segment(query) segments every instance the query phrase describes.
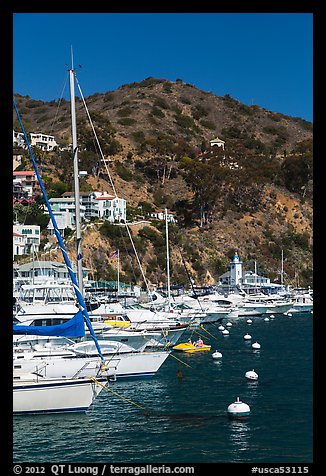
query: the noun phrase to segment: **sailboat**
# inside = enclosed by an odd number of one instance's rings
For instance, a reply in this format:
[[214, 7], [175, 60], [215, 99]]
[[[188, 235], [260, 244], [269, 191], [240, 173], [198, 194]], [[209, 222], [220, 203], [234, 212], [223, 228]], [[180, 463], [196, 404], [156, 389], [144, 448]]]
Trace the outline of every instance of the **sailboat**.
[[[73, 384], [66, 385], [68, 378], [80, 381], [85, 373], [92, 378], [107, 377], [113, 373], [117, 375], [117, 368], [121, 369], [120, 375], [126, 376], [149, 375], [154, 375], [169, 355], [170, 350], [164, 350], [157, 352], [135, 352], [133, 349], [129, 352], [120, 353], [121, 345], [110, 351], [105, 359], [100, 344], [94, 332], [83, 296], [80, 244], [79, 196], [76, 122], [75, 113], [74, 78], [75, 73], [73, 66], [69, 71], [70, 81], [71, 109], [75, 186], [77, 249], [77, 260], [78, 282], [74, 273], [53, 213], [20, 115], [14, 99], [13, 103], [35, 171], [53, 226], [74, 290], [79, 308], [73, 318], [60, 324], [47, 326], [33, 326], [13, 325], [14, 334], [26, 335], [61, 336], [67, 336], [77, 338], [85, 338], [85, 324], [93, 341], [97, 354], [78, 351], [78, 349], [55, 349], [56, 352], [31, 355], [21, 348], [20, 355], [14, 353], [14, 370], [25, 373], [25, 378], [20, 374], [19, 379], [24, 385], [19, 385], [14, 381], [15, 404], [14, 411], [21, 411], [19, 404], [21, 400], [21, 395], [27, 385], [33, 385], [34, 390], [30, 395], [33, 400], [38, 398], [39, 393], [36, 389], [45, 390], [39, 383], [26, 384], [27, 372], [38, 374], [43, 379], [57, 378], [62, 384], [61, 389], [71, 389]], [[59, 398], [51, 403], [49, 411], [67, 410], [62, 407], [62, 402]], [[76, 397], [76, 408], [86, 408], [83, 404], [78, 404], [78, 391]], [[56, 391], [48, 394], [50, 399], [57, 395]], [[84, 382], [89, 388], [89, 382]], [[40, 411], [47, 411], [43, 407]], [[43, 374], [39, 372], [42, 367]]]
[[87, 377], [83, 378], [65, 378], [53, 379], [45, 378], [34, 373], [22, 373], [14, 372], [13, 377], [13, 414], [48, 413], [77, 412], [86, 412], [93, 403], [95, 399], [104, 387], [102, 384], [106, 382], [106, 378], [100, 377], [97, 379]]

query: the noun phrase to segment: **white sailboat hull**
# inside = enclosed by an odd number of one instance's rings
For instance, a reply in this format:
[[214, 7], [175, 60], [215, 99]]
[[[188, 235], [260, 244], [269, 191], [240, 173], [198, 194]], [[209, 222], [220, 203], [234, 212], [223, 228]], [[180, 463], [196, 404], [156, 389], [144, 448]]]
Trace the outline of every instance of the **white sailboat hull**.
[[154, 376], [169, 355], [169, 351], [159, 351], [155, 352], [139, 352], [116, 355], [105, 358], [105, 370], [102, 371], [101, 360], [99, 357], [53, 357], [35, 358], [21, 355], [20, 358], [13, 358], [14, 369], [23, 372], [34, 372], [47, 378], [71, 378], [76, 376], [81, 377], [96, 377], [100, 375], [117, 378], [128, 377], [149, 377]]
[[90, 379], [50, 379], [40, 380], [34, 379], [33, 381], [20, 379], [14, 382], [13, 389], [13, 410], [14, 414], [60, 412], [85, 412], [91, 405], [98, 394], [99, 394], [103, 387]]

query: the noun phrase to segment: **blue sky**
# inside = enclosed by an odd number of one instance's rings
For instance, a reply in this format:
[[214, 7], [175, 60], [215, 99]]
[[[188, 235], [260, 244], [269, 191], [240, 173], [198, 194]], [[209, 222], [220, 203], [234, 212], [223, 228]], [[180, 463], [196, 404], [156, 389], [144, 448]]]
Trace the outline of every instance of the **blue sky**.
[[[228, 94], [246, 104], [256, 104], [269, 110], [312, 121], [313, 81], [313, 15], [309, 13], [14, 13], [13, 58], [14, 92], [47, 101], [60, 98], [67, 74], [67, 65], [71, 65], [70, 52], [72, 45], [78, 80], [85, 97], [98, 92], [103, 93], [128, 83], [140, 81], [150, 76], [174, 81], [178, 78], [203, 90], [221, 96]], [[69, 98], [68, 83], [63, 97]]]

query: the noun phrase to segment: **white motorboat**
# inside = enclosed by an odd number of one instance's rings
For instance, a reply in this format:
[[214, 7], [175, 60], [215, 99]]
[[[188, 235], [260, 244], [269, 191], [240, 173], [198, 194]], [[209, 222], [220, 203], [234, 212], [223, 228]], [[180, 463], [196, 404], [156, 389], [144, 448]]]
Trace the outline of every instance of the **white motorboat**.
[[290, 296], [291, 302], [292, 300], [292, 305], [289, 311], [289, 312], [293, 313], [300, 312], [309, 312], [313, 311], [313, 294], [310, 292], [295, 292]]
[[198, 315], [194, 314], [194, 321], [200, 324], [220, 322], [224, 319], [238, 317], [238, 309], [234, 305], [230, 304], [227, 306], [222, 306], [216, 301], [207, 296], [202, 297], [202, 296], [196, 299], [188, 295], [183, 295], [174, 298], [177, 309], [182, 306], [187, 308], [188, 307], [193, 310], [194, 313], [199, 313]]
[[14, 372], [13, 377], [13, 413], [18, 414], [41, 413], [76, 412], [86, 412], [90, 407], [103, 388], [103, 384], [107, 381], [106, 378], [100, 377], [98, 379], [84, 378], [58, 378], [52, 379], [29, 373], [22, 373]]
[[153, 377], [163, 364], [169, 355], [170, 351], [166, 350], [158, 351], [146, 351], [138, 352], [129, 346], [118, 342], [103, 340], [97, 341], [101, 347], [104, 358], [104, 363], [99, 357], [94, 342], [88, 340], [64, 347], [60, 346], [42, 346], [39, 344], [30, 349], [23, 347], [15, 346], [13, 356], [13, 367], [15, 371], [30, 373], [34, 372], [41, 376], [48, 378], [61, 378], [90, 377], [105, 376], [110, 378], [133, 377]]

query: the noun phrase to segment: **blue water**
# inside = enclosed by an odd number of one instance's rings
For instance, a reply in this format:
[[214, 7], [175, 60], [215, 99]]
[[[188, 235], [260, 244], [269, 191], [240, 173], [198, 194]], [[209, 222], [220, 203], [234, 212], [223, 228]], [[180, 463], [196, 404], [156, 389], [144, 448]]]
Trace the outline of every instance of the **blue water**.
[[[207, 325], [206, 329], [215, 339], [203, 330], [204, 342], [212, 345], [211, 352], [192, 354], [172, 353], [189, 366], [182, 364], [170, 356], [153, 379], [119, 380], [110, 384], [111, 388], [147, 410], [150, 415], [145, 415], [142, 409], [133, 405], [105, 390], [97, 398], [91, 410], [84, 414], [14, 416], [13, 448], [14, 462], [89, 463], [246, 463], [309, 463], [313, 462], [312, 423], [313, 378], [312, 359], [312, 348], [313, 314], [305, 313], [291, 316], [279, 315], [267, 322], [262, 318], [252, 318], [253, 323], [249, 325], [244, 317], [233, 322], [229, 336], [223, 336], [215, 325]], [[251, 415], [245, 420], [233, 420], [228, 417], [226, 411], [229, 404], [235, 401], [238, 396], [251, 407]], [[259, 374], [258, 382], [251, 382], [244, 378], [245, 372], [253, 369]], [[221, 360], [212, 360], [212, 353], [218, 349], [223, 355]], [[260, 351], [254, 351], [250, 345], [257, 340], [261, 345]], [[244, 341], [243, 336], [248, 332], [252, 337], [252, 342]], [[182, 368], [182, 378], [176, 374]]]

